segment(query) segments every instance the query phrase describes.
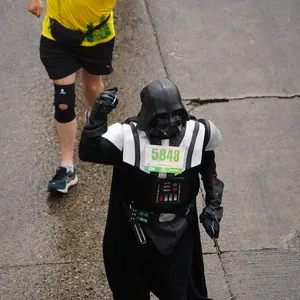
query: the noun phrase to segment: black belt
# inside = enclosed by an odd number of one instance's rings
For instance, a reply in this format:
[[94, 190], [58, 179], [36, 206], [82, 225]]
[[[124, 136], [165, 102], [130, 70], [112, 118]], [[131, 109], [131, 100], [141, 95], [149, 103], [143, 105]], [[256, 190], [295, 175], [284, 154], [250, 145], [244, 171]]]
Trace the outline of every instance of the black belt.
[[[142, 227], [141, 224], [146, 224], [154, 220], [157, 222], [158, 218], [159, 220], [159, 215], [164, 212], [152, 212], [142, 209], [136, 208], [131, 205], [127, 206], [124, 202], [123, 204], [124, 210], [130, 222], [133, 229], [133, 231], [137, 240], [140, 245], [147, 243], [147, 241], [146, 236]], [[180, 215], [181, 217], [186, 216], [189, 214], [193, 207], [193, 202], [192, 200], [189, 204], [184, 207], [179, 211], [172, 213], [176, 216]], [[164, 213], [170, 213], [169, 211]]]

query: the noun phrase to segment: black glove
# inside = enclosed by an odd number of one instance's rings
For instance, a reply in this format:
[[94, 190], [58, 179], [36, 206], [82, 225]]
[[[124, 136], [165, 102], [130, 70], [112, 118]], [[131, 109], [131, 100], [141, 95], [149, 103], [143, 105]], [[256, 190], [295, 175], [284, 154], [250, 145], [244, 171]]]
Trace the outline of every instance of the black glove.
[[200, 221], [202, 224], [207, 234], [212, 238], [217, 238], [219, 237], [220, 229], [220, 223], [222, 216], [223, 212], [223, 208], [220, 206], [206, 206], [200, 215]]
[[104, 91], [97, 97], [89, 118], [89, 121], [91, 125], [103, 124], [103, 123], [107, 122], [107, 116], [113, 109], [117, 107], [118, 101], [117, 94], [118, 88], [114, 87], [115, 88], [108, 89]]

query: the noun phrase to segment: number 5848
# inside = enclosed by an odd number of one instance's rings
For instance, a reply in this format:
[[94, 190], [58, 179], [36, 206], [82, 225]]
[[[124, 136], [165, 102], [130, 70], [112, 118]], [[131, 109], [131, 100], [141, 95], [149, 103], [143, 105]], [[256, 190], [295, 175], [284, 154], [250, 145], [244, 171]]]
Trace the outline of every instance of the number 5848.
[[158, 160], [162, 161], [167, 160], [171, 161], [178, 162], [180, 158], [180, 152], [179, 150], [175, 150], [157, 149], [153, 148], [155, 149], [152, 149], [152, 160]]

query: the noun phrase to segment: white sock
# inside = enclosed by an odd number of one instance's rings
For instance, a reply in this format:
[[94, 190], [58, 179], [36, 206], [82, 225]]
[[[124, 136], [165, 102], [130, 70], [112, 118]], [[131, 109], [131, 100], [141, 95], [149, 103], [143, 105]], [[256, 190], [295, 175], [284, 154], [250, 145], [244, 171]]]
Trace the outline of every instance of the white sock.
[[73, 174], [74, 170], [74, 166], [70, 166], [62, 165], [63, 168], [64, 166], [67, 170], [67, 172], [72, 172]]

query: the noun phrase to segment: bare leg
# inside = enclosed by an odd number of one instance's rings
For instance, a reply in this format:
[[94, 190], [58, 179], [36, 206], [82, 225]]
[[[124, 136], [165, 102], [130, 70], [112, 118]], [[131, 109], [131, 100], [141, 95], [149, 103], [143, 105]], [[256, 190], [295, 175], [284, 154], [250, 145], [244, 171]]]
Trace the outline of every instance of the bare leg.
[[89, 112], [92, 108], [96, 100], [96, 98], [104, 89], [104, 84], [100, 75], [94, 75], [87, 72], [86, 70], [82, 69], [82, 79], [84, 91], [85, 96]]
[[[73, 161], [75, 141], [76, 134], [77, 128], [77, 123], [76, 118], [70, 122], [66, 123], [60, 123], [57, 121], [55, 121], [56, 129], [58, 137], [59, 145], [61, 153], [61, 165], [69, 166], [73, 166]], [[53, 81], [54, 84], [61, 85], [67, 85], [75, 83], [76, 72], [66, 77]], [[68, 106], [65, 104], [60, 104], [59, 107], [62, 110], [67, 109]]]
[[[66, 123], [60, 123], [55, 121], [61, 155], [61, 165], [69, 166], [73, 165], [74, 150], [76, 134], [77, 130], [77, 122], [75, 118], [73, 121]], [[104, 89], [104, 85], [101, 76], [97, 75], [90, 74], [82, 69], [82, 77], [84, 92], [86, 99], [87, 105], [90, 112], [95, 102], [96, 98]], [[74, 83], [76, 76], [76, 72], [64, 78], [52, 82], [58, 85], [66, 85]], [[63, 110], [67, 109], [67, 105], [63, 104], [59, 104], [59, 108]]]

